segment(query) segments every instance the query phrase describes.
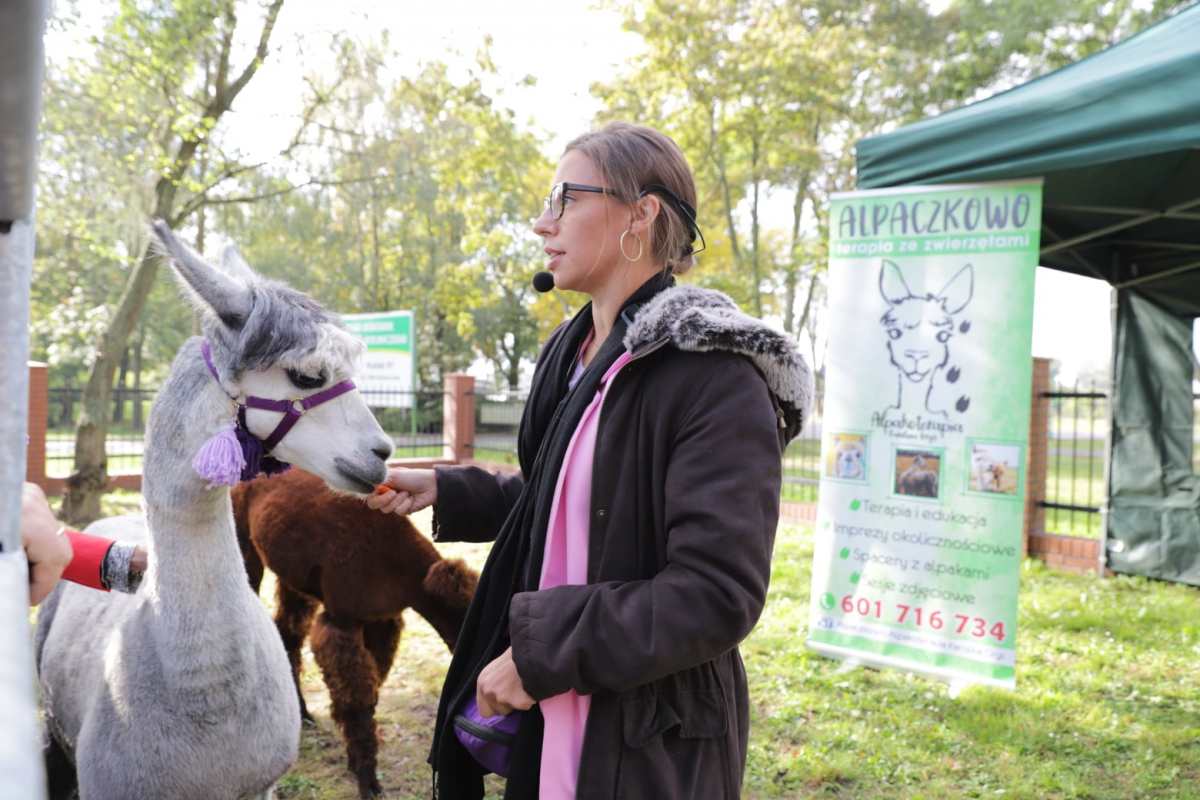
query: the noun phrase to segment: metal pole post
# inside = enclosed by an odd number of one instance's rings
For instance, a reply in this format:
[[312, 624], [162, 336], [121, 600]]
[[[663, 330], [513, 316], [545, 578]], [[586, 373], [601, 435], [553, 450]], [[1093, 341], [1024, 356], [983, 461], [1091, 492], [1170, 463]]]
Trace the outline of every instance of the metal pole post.
[[46, 0], [0, 0], [0, 373], [3, 377], [8, 403], [0, 418], [0, 696], [5, 723], [0, 726], [0, 767], [5, 797], [15, 800], [38, 800], [46, 797], [46, 784], [39, 743], [36, 692], [28, 607], [28, 568], [19, 536], [21, 495], [25, 472], [29, 380], [28, 365], [30, 280], [34, 247], [34, 186], [37, 132], [43, 64], [43, 36], [46, 14]]

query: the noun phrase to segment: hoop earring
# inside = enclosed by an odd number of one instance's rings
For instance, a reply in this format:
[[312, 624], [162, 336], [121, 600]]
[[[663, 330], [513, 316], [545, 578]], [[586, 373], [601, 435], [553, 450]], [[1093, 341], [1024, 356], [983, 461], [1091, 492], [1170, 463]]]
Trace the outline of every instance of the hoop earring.
[[638, 242], [639, 250], [636, 257], [631, 257], [626, 253], [625, 246], [625, 237], [632, 231], [629, 229], [622, 233], [619, 244], [622, 255], [630, 262], [637, 262], [643, 255], [643, 244], [638, 234], [634, 233], [636, 241]]

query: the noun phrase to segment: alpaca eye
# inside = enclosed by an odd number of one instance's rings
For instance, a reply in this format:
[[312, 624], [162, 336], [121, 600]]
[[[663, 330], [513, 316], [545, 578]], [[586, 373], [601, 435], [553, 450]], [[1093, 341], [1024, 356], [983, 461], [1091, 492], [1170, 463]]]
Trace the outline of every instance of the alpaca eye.
[[289, 379], [293, 385], [300, 389], [312, 389], [321, 387], [326, 383], [327, 379], [326, 375], [322, 373], [315, 375], [306, 374], [289, 368], [286, 372]]
[[947, 331], [940, 331], [936, 337], [939, 342], [944, 343], [948, 341], [951, 337], [951, 334]]
[[888, 328], [888, 334], [891, 339], [895, 340], [901, 337], [902, 333], [899, 329], [895, 328]]

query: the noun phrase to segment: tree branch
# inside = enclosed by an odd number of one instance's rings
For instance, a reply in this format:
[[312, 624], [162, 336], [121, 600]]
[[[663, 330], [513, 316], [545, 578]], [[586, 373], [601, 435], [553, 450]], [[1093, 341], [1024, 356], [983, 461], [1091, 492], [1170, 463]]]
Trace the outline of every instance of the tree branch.
[[[227, 109], [253, 76], [268, 54], [269, 42], [279, 12], [285, 0], [274, 0], [268, 10], [254, 58], [250, 62], [242, 73], [227, 90], [225, 100], [225, 108]], [[216, 102], [221, 102], [222, 98], [218, 97]]]

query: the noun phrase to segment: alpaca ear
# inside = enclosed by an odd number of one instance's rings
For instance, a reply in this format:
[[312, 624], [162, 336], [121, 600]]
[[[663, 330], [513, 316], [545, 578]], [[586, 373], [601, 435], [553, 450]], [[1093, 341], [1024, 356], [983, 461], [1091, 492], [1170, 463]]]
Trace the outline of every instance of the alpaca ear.
[[937, 296], [942, 302], [944, 310], [949, 314], [955, 314], [968, 304], [973, 295], [973, 266], [968, 264], [954, 276]]
[[228, 328], [235, 330], [240, 329], [249, 317], [252, 305], [252, 295], [249, 286], [245, 282], [224, 273], [206, 262], [178, 239], [164, 221], [156, 220], [151, 226], [152, 239], [150, 245], [169, 260], [184, 292], [198, 309], [215, 317]]
[[889, 260], [883, 259], [879, 282], [881, 294], [890, 305], [894, 306], [912, 297], [911, 292], [904, 279], [897, 264]]
[[229, 243], [222, 248], [220, 262], [221, 267], [228, 275], [239, 278], [248, 283], [253, 282], [257, 275], [246, 261], [235, 244]]

